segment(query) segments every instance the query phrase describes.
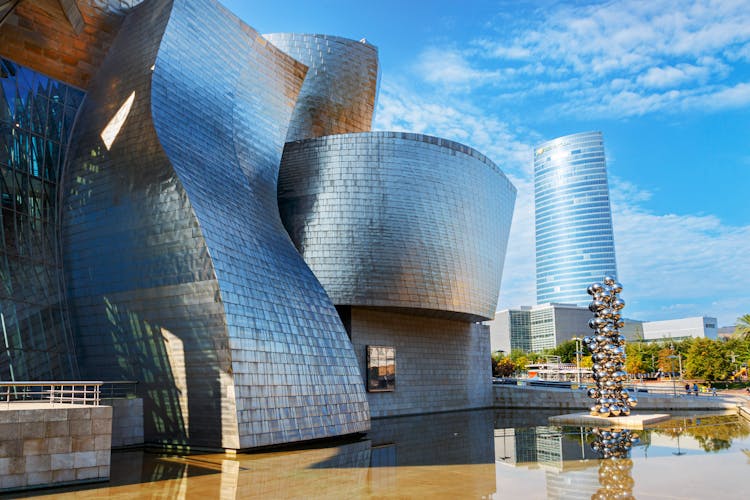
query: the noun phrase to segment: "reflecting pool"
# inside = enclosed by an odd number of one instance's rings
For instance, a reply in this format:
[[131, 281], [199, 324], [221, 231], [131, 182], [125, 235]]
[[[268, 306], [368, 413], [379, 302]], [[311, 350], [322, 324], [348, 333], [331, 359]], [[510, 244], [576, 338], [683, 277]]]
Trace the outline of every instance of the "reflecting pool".
[[[231, 456], [216, 454], [169, 455], [139, 450], [113, 452], [111, 481], [72, 488], [26, 492], [24, 497], [53, 495], [57, 498], [304, 498], [419, 498], [590, 499], [628, 498], [659, 499], [750, 498], [747, 481], [750, 476], [750, 425], [736, 414], [676, 415], [648, 430], [623, 433], [588, 428], [549, 426], [546, 419], [555, 412], [483, 410], [374, 420], [372, 431], [362, 438], [295, 449]], [[618, 437], [627, 449], [626, 458], [601, 459], [601, 450]]]

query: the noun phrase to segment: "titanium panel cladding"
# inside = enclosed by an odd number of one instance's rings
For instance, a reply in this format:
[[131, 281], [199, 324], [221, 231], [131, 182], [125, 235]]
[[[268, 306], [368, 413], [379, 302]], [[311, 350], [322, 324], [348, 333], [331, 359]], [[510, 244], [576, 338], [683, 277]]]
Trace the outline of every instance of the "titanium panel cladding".
[[245, 448], [366, 431], [369, 427], [369, 411], [353, 348], [331, 302], [290, 241], [280, 221], [276, 201], [276, 178], [287, 127], [305, 72], [304, 66], [281, 52], [213, 0], [155, 0], [139, 6], [126, 19], [87, 100], [75, 142], [77, 147], [67, 175], [65, 241], [66, 261], [85, 365], [101, 376], [139, 379], [145, 386], [147, 433], [158, 440], [227, 448]]
[[495, 312], [516, 192], [515, 188], [494, 163], [473, 149], [451, 141], [423, 135], [395, 132], [373, 132], [330, 136], [285, 144], [279, 182], [279, 204], [286, 229], [336, 305], [392, 307], [434, 315], [477, 321], [493, 318]]
[[544, 143], [535, 148], [534, 161], [535, 181], [536, 265], [537, 303], [557, 302], [587, 305], [590, 298], [586, 292], [588, 285], [606, 275], [617, 276], [611, 212], [603, 139], [599, 131], [564, 136]]
[[369, 131], [371, 127], [378, 84], [378, 57], [377, 48], [363, 40], [357, 41], [326, 35], [315, 35], [278, 33], [263, 35], [273, 44], [289, 55], [306, 65], [309, 69], [296, 104], [286, 141], [290, 141], [344, 133]]

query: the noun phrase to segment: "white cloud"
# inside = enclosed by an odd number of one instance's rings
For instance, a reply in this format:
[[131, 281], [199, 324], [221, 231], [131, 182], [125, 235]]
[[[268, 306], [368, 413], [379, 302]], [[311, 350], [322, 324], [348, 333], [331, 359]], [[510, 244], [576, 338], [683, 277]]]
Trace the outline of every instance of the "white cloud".
[[456, 51], [431, 48], [421, 53], [417, 67], [417, 71], [426, 82], [449, 86], [456, 86], [468, 88], [499, 77], [501, 71], [486, 71], [473, 68], [462, 54]]
[[[720, 108], [747, 106], [746, 90], [742, 85], [747, 78], [746, 63], [750, 61], [750, 9], [747, 1], [713, 0], [632, 0], [578, 5], [563, 4], [546, 9], [544, 13], [528, 22], [526, 28], [508, 36], [506, 26], [498, 26], [495, 38], [484, 36], [463, 50], [466, 67], [502, 72], [503, 79], [477, 80], [477, 84], [492, 83], [498, 93], [509, 93], [517, 97], [545, 97], [567, 103], [555, 106], [551, 114], [563, 113], [578, 115], [634, 116], [663, 111], [697, 109], [711, 111]], [[519, 94], [519, 83], [527, 89]], [[529, 82], [528, 75], [539, 75]]]
[[652, 87], [659, 88], [674, 87], [693, 80], [704, 80], [708, 77], [710, 70], [705, 67], [700, 67], [688, 64], [681, 64], [676, 66], [654, 67], [651, 68], [637, 78], [636, 82], [645, 87]]
[[449, 102], [445, 100], [439, 102], [429, 97], [418, 95], [404, 86], [391, 83], [384, 83], [380, 91], [374, 126], [375, 130], [390, 130], [422, 133], [447, 138], [473, 147], [490, 158], [505, 172], [527, 175], [531, 172], [531, 145], [518, 137], [523, 134], [535, 139], [536, 134], [516, 130], [510, 125], [481, 109], [477, 109], [467, 102]]
[[[622, 295], [630, 305], [629, 309], [640, 319], [666, 319], [676, 317], [705, 315], [718, 316], [720, 324], [731, 324], [748, 306], [744, 289], [738, 296], [738, 277], [750, 275], [750, 259], [745, 259], [741, 254], [750, 237], [750, 226], [729, 226], [713, 215], [696, 215], [658, 214], [640, 207], [639, 202], [651, 196], [639, 193], [634, 185], [613, 178], [611, 185], [615, 237], [619, 276], [628, 289]], [[716, 301], [716, 297], [726, 297], [726, 301]]]

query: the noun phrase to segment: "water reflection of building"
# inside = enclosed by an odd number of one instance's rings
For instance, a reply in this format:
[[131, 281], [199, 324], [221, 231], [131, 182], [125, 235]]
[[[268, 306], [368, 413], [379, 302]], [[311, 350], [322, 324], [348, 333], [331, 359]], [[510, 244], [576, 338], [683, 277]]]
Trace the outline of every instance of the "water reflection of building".
[[502, 428], [494, 430], [495, 458], [497, 463], [518, 467], [540, 468], [545, 471], [547, 497], [553, 499], [589, 499], [602, 487], [599, 476], [600, 455], [591, 449], [587, 428], [537, 426], [529, 428]]
[[538, 465], [547, 469], [558, 470], [564, 470], [570, 467], [577, 461], [594, 459], [598, 457], [586, 443], [586, 434], [585, 429], [551, 427], [545, 426], [524, 428], [507, 428], [495, 429], [495, 461], [515, 465]]
[[[427, 418], [420, 416], [401, 417], [373, 420], [371, 429], [366, 436], [373, 442], [373, 448], [393, 445], [393, 449], [383, 448], [378, 459], [379, 465], [399, 465], [490, 464], [494, 463], [493, 454], [493, 410], [488, 410], [467, 412], [454, 412], [431, 415]], [[497, 449], [497, 440], [495, 440], [495, 449]], [[390, 462], [384, 463], [387, 458]]]

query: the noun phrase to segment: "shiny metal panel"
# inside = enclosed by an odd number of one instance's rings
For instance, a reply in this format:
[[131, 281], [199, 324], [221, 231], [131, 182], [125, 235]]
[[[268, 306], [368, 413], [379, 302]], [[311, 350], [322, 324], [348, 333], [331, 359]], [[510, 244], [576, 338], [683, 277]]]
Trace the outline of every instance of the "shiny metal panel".
[[331, 136], [285, 144], [279, 182], [279, 204], [286, 229], [335, 304], [397, 308], [402, 311], [476, 321], [492, 318], [496, 308], [516, 189], [495, 164], [473, 149], [451, 141], [423, 135], [395, 132], [374, 132]]
[[[306, 68], [271, 45], [216, 2], [209, 0], [157, 0], [145, 3], [128, 16], [88, 98], [76, 139], [76, 155], [67, 173], [65, 243], [67, 267], [85, 364], [90, 369], [145, 383], [148, 419], [146, 433], [154, 439], [225, 448], [246, 448], [365, 431], [369, 426], [369, 411], [352, 346], [330, 300], [291, 243], [279, 219], [276, 203], [276, 176], [287, 126]], [[117, 133], [102, 134], [114, 118], [126, 115]]]
[[601, 132], [589, 132], [564, 136], [541, 144], [535, 150], [534, 158], [535, 180], [536, 260], [537, 303], [556, 302], [586, 305], [589, 300], [586, 290], [590, 283], [606, 275], [616, 277], [616, 264], [610, 202], [603, 141]]
[[268, 40], [283, 51], [306, 65], [309, 69], [295, 106], [286, 141], [290, 141], [345, 133], [370, 131], [371, 127], [378, 85], [378, 49], [364, 40], [358, 41], [328, 35], [310, 34], [276, 33], [263, 35]]

